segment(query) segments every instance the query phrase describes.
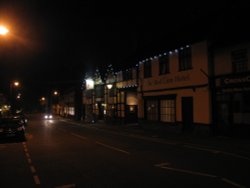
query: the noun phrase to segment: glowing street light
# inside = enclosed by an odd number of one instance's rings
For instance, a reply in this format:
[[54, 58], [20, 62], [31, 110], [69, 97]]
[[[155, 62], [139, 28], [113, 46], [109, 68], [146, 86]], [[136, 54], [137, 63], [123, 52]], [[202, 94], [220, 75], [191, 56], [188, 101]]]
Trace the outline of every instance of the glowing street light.
[[9, 31], [5, 26], [0, 26], [0, 35], [6, 35]]
[[110, 89], [114, 86], [111, 84], [107, 84], [107, 88]]
[[53, 95], [54, 94], [56, 96], [59, 94], [58, 91], [54, 91]]
[[10, 83], [10, 94], [12, 94], [13, 87], [18, 88], [20, 86], [20, 82], [18, 81], [14, 81]]
[[20, 86], [20, 82], [18, 81], [11, 81], [10, 84], [10, 101], [11, 107], [12, 105], [15, 109], [16, 108], [18, 104], [18, 100], [22, 99], [21, 98], [21, 94], [19, 93], [18, 93]]
[[19, 82], [17, 81], [15, 81], [14, 84], [14, 86], [18, 87], [19, 86]]

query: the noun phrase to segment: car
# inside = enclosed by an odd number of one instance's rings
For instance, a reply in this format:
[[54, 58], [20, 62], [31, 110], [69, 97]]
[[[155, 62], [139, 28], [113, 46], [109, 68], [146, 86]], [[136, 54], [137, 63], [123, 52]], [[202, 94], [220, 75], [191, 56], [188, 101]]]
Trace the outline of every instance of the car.
[[25, 130], [26, 128], [25, 123], [20, 116], [10, 115], [9, 116], [5, 116], [0, 118], [0, 136], [5, 136], [9, 137], [10, 136], [14, 136], [23, 139], [25, 139]]
[[53, 115], [51, 113], [47, 113], [44, 115], [44, 119], [49, 120], [53, 119]]
[[20, 118], [20, 119], [25, 126], [27, 126], [28, 120], [27, 116], [21, 111], [16, 111], [14, 115], [16, 118]]

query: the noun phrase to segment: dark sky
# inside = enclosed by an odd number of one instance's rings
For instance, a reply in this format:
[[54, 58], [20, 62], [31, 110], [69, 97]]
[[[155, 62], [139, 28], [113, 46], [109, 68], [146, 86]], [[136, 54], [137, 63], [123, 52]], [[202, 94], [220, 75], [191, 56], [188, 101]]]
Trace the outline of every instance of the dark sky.
[[104, 71], [109, 63], [116, 67], [131, 66], [139, 59], [150, 56], [155, 52], [168, 48], [177, 43], [188, 43], [202, 38], [224, 36], [238, 32], [245, 32], [249, 22], [248, 17], [249, 6], [242, 4], [238, 1], [234, 3], [225, 2], [215, 3], [203, 1], [194, 3], [190, 1], [173, 3], [160, 1], [141, 2], [131, 1], [115, 1], [117, 2], [86, 0], [59, 0], [0, 0], [0, 23], [9, 26], [10, 34], [5, 38], [0, 36], [0, 91], [7, 92], [9, 81], [19, 79], [23, 84], [23, 88], [30, 97], [31, 93], [34, 98], [39, 97], [45, 92], [47, 87], [62, 88], [72, 81], [83, 79], [85, 72], [93, 70], [97, 67]]

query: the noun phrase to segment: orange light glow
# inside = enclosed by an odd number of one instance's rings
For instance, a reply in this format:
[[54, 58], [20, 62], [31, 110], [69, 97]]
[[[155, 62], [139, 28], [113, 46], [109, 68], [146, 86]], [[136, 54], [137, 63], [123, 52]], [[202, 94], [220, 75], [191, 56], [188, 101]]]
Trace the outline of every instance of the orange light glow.
[[19, 86], [19, 82], [15, 81], [17, 82], [14, 82], [14, 86], [18, 87]]
[[0, 35], [6, 35], [9, 31], [5, 26], [0, 26]]

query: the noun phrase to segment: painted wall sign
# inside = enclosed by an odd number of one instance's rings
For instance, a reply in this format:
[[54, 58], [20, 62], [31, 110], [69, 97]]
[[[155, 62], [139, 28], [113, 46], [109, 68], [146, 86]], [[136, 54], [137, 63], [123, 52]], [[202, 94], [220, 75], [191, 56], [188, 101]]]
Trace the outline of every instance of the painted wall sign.
[[164, 77], [160, 78], [150, 79], [147, 81], [147, 85], [152, 86], [158, 85], [171, 84], [178, 82], [182, 82], [189, 81], [190, 79], [190, 75], [188, 74], [184, 74], [186, 75], [179, 75], [172, 77]]
[[247, 74], [243, 73], [239, 75], [233, 75], [225, 76], [221, 78], [220, 79], [221, 86], [239, 86], [237, 87], [241, 86], [248, 85], [250, 84], [250, 75], [249, 73]]

